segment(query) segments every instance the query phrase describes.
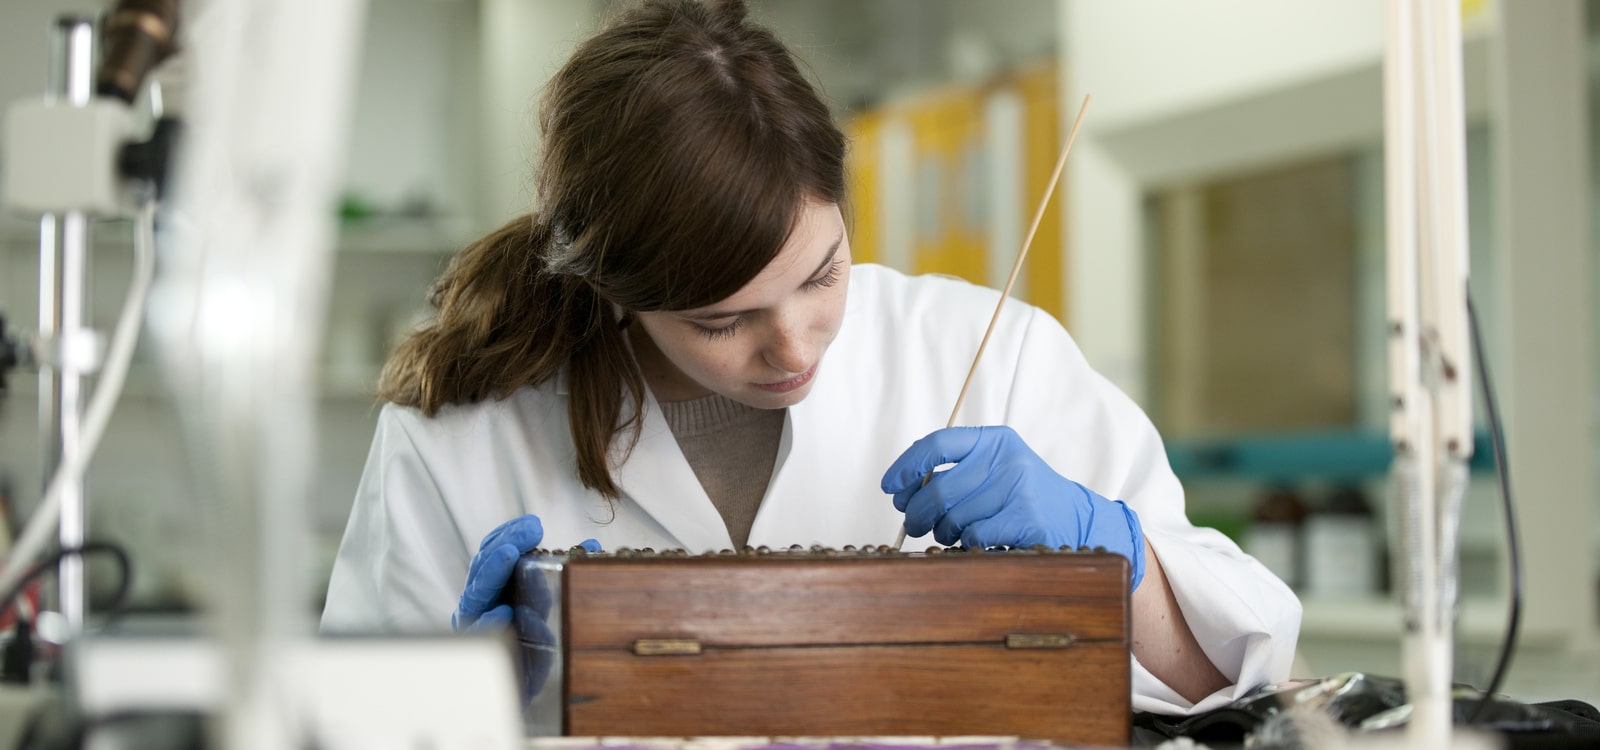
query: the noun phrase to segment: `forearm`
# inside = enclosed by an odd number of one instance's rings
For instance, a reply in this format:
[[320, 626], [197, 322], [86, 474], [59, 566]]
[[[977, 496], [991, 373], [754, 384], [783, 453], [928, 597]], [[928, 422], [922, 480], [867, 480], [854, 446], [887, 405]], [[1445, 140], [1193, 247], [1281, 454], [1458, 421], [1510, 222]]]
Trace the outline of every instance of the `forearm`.
[[1147, 537], [1145, 547], [1145, 574], [1142, 582], [1132, 596], [1132, 650], [1134, 655], [1147, 670], [1192, 703], [1196, 702], [1232, 683], [1214, 666], [1199, 645], [1189, 627], [1170, 587], [1158, 557], [1154, 553]]

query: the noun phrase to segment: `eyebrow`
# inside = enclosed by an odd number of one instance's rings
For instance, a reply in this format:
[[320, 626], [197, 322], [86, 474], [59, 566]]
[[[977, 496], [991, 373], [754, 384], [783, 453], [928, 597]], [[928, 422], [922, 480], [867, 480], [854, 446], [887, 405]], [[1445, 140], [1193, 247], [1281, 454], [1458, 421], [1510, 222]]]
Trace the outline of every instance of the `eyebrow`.
[[[732, 311], [720, 311], [716, 310], [688, 313], [679, 313], [680, 317], [692, 320], [711, 320], [741, 316], [756, 312], [756, 309]], [[829, 253], [811, 274], [806, 277], [807, 282], [815, 278], [833, 262], [842, 243], [843, 237], [842, 232], [833, 242], [829, 249]]]

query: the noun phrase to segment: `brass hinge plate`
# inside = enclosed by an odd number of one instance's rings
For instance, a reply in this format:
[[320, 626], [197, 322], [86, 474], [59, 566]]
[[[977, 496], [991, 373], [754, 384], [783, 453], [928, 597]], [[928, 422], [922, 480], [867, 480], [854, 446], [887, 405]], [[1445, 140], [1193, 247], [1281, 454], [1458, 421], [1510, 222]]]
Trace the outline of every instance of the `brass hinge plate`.
[[636, 655], [645, 656], [684, 655], [697, 655], [701, 653], [701, 645], [699, 641], [692, 639], [640, 639], [633, 644], [633, 651]]
[[1012, 649], [1062, 649], [1070, 647], [1075, 643], [1076, 637], [1071, 634], [1008, 634], [1005, 639], [1005, 647]]

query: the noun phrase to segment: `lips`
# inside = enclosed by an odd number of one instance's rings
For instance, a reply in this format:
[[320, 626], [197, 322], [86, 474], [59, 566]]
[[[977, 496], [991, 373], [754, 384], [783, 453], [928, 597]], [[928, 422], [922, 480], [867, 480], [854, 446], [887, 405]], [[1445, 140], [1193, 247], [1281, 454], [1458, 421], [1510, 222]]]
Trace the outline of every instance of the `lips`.
[[810, 369], [799, 375], [789, 379], [773, 383], [757, 383], [757, 387], [768, 392], [779, 393], [787, 393], [802, 387], [812, 379], [816, 372], [817, 366], [813, 365]]

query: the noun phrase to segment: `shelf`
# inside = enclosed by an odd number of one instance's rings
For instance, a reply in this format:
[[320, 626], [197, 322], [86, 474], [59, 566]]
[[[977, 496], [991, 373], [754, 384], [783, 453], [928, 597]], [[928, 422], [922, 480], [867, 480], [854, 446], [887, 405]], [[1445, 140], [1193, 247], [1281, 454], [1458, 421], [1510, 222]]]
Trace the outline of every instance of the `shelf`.
[[[1367, 431], [1330, 431], [1320, 432], [1255, 434], [1166, 440], [1168, 458], [1174, 471], [1181, 479], [1230, 478], [1272, 482], [1308, 479], [1323, 479], [1335, 481], [1358, 481], [1386, 474], [1394, 454], [1387, 434]], [[1475, 436], [1470, 470], [1475, 473], [1492, 471], [1494, 466], [1488, 433], [1479, 431]]]
[[[37, 256], [39, 249], [39, 220], [7, 215], [0, 219], [0, 251]], [[131, 251], [133, 224], [130, 219], [122, 218], [113, 219], [95, 218], [90, 220], [90, 234], [91, 250], [110, 250], [115, 249]]]
[[368, 219], [342, 224], [339, 229], [338, 247], [341, 253], [446, 255], [453, 254], [477, 238], [461, 221], [393, 219]]
[[[325, 371], [322, 382], [317, 384], [317, 398], [324, 401], [348, 401], [377, 402], [376, 370], [370, 379], [352, 377], [348, 375]], [[146, 366], [136, 366], [128, 372], [119, 400], [145, 402], [171, 400], [175, 397], [161, 379], [158, 373]], [[0, 398], [20, 398], [35, 399], [39, 395], [38, 380], [35, 372], [14, 372], [9, 377], [9, 388]], [[92, 395], [94, 385], [89, 388]]]
[[[1303, 610], [1301, 640], [1399, 641], [1402, 631], [1400, 607], [1397, 599], [1383, 596], [1355, 597], [1316, 597], [1302, 596]], [[1458, 640], [1474, 643], [1498, 642], [1504, 635], [1508, 604], [1500, 598], [1468, 597], [1460, 601], [1460, 615], [1456, 630]], [[1520, 628], [1519, 644], [1532, 645], [1558, 640], [1562, 635], [1559, 629], [1541, 628], [1524, 615]]]
[[[464, 220], [435, 220], [375, 218], [338, 224], [335, 245], [338, 252], [368, 255], [398, 254], [449, 256], [469, 244], [480, 236], [470, 230]], [[38, 246], [38, 222], [6, 217], [0, 220], [0, 248], [16, 253], [36, 253]], [[131, 235], [127, 220], [95, 220], [92, 226], [92, 242], [95, 248], [131, 247]]]

